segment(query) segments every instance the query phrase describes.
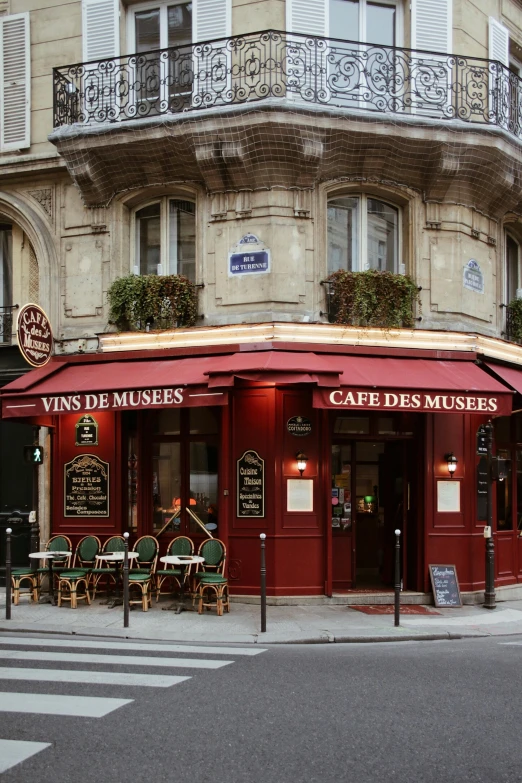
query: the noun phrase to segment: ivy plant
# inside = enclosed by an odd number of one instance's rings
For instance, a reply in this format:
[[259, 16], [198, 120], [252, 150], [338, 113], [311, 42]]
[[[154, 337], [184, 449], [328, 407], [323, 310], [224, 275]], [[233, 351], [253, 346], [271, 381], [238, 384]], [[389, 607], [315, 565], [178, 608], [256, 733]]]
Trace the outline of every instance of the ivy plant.
[[368, 327], [397, 328], [413, 328], [415, 319], [415, 307], [420, 308], [419, 288], [410, 276], [372, 270], [361, 272], [351, 272], [340, 270], [328, 276], [326, 282], [330, 284], [330, 314], [332, 323]]
[[195, 285], [188, 278], [178, 275], [161, 276], [155, 275], [130, 275], [115, 280], [108, 290], [107, 295], [110, 308], [109, 323], [114, 324], [121, 331], [144, 330], [148, 327], [163, 329], [185, 326], [193, 326], [197, 318], [197, 291]]
[[522, 341], [522, 299], [516, 298], [509, 303], [508, 308], [508, 339], [518, 342]]

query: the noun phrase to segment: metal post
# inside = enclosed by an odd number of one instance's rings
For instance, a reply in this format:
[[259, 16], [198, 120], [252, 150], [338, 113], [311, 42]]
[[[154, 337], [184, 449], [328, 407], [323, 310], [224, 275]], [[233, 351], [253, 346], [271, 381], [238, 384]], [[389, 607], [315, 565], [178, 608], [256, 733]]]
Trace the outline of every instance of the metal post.
[[123, 572], [123, 596], [124, 618], [124, 628], [129, 628], [129, 562], [128, 553], [129, 551], [128, 546], [129, 532], [124, 532], [124, 549]]
[[5, 570], [6, 578], [6, 620], [11, 619], [11, 547], [11, 537], [12, 529], [7, 527], [6, 532], [6, 572]]
[[485, 563], [485, 584], [484, 607], [490, 609], [496, 608], [495, 582], [494, 584], [495, 574], [494, 545], [493, 536], [493, 519], [492, 496], [492, 462], [493, 440], [493, 426], [490, 420], [485, 426], [487, 441], [487, 522], [489, 530], [489, 536], [486, 536]]
[[266, 569], [265, 544], [266, 534], [262, 533], [260, 534], [261, 544], [261, 560], [260, 577], [261, 599], [261, 632], [266, 632]]
[[401, 531], [397, 529], [395, 533], [396, 540], [395, 545], [395, 586], [394, 627], [400, 627], [400, 603], [401, 581], [400, 543], [400, 539]]

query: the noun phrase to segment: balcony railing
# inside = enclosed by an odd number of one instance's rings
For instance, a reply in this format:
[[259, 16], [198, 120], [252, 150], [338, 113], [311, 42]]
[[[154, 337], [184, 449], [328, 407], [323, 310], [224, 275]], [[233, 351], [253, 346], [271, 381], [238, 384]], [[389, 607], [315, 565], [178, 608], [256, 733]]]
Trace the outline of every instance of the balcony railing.
[[422, 287], [416, 285], [413, 279], [408, 276], [373, 270], [352, 273], [340, 270], [321, 282], [325, 292], [325, 310], [320, 312], [320, 316], [326, 316], [329, 323], [362, 327], [393, 328], [414, 328], [415, 324], [423, 320], [420, 314], [420, 294]]
[[522, 343], [522, 300], [516, 299], [508, 305], [502, 304], [499, 306], [505, 310], [505, 328], [501, 335], [510, 342]]
[[18, 309], [18, 305], [14, 305], [10, 306], [0, 306], [0, 345], [10, 345], [12, 341], [13, 323], [13, 316], [14, 310]]
[[281, 98], [310, 105], [451, 120], [460, 120], [502, 128], [519, 137], [522, 132], [522, 80], [499, 62], [470, 57], [270, 31], [61, 67], [53, 70], [54, 94], [54, 126], [106, 123], [259, 102], [269, 98]]

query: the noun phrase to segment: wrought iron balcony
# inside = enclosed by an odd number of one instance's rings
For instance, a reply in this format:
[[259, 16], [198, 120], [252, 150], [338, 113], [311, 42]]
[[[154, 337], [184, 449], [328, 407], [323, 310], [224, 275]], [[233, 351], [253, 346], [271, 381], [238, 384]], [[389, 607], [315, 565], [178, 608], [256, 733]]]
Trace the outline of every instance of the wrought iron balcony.
[[423, 319], [418, 313], [420, 309], [420, 300], [419, 295], [423, 288], [416, 285], [411, 277], [374, 270], [364, 272], [346, 273], [340, 270], [321, 282], [325, 290], [325, 311], [320, 312], [320, 316], [326, 316], [329, 323], [363, 327], [392, 328], [412, 328]]
[[0, 345], [10, 345], [12, 341], [13, 323], [13, 314], [14, 310], [18, 309], [18, 305], [14, 305], [10, 306], [0, 306]]
[[209, 108], [231, 107], [277, 97], [303, 104], [400, 115], [416, 115], [420, 118], [431, 117], [444, 121], [459, 120], [501, 128], [518, 137], [522, 134], [522, 80], [499, 62], [477, 58], [306, 36], [269, 30], [264, 32], [61, 67], [53, 70], [54, 92], [54, 127], [75, 124], [111, 123]]
[[505, 310], [505, 329], [502, 333], [502, 335], [506, 340], [520, 344], [522, 341], [522, 300], [516, 299], [508, 305], [502, 304], [499, 306]]

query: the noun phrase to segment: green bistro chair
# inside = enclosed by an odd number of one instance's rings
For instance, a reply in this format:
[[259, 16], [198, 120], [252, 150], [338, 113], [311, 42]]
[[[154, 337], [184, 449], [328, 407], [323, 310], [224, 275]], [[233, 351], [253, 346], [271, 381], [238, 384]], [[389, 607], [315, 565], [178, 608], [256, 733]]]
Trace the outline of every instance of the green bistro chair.
[[[63, 601], [70, 601], [72, 608], [77, 608], [77, 600], [84, 599], [90, 605], [89, 584], [92, 570], [95, 566], [97, 557], [101, 548], [101, 542], [96, 536], [88, 535], [81, 539], [76, 548], [72, 568], [62, 570], [58, 577], [58, 606], [61, 606]], [[78, 588], [83, 585], [83, 592], [79, 592]]]
[[[114, 567], [107, 562], [100, 560], [98, 556], [95, 559], [94, 567], [91, 569], [90, 578], [92, 590], [92, 598], [94, 599], [97, 591], [102, 591], [99, 587], [101, 581], [106, 579], [106, 589], [107, 595], [110, 591], [110, 582], [115, 583], [114, 572]], [[107, 554], [111, 553], [124, 551], [124, 537], [119, 535], [111, 537], [105, 541], [101, 549], [101, 553]]]
[[222, 616], [224, 607], [228, 613], [230, 609], [228, 586], [228, 580], [225, 576], [226, 548], [223, 542], [217, 538], [202, 542], [197, 553], [206, 560], [200, 567], [195, 575], [196, 588], [195, 595], [198, 599], [198, 613], [202, 615], [204, 606], [209, 610], [216, 606], [218, 616]]
[[[156, 579], [156, 602], [158, 602], [161, 594], [161, 588], [164, 582], [170, 580], [177, 583], [178, 589], [181, 589], [181, 585], [180, 580], [182, 573], [181, 569], [175, 565], [161, 564], [161, 568], [157, 568], [155, 573]], [[194, 551], [194, 545], [191, 539], [185, 536], [180, 536], [170, 541], [165, 555], [183, 555], [181, 556], [193, 555]], [[185, 581], [189, 580], [188, 568], [185, 574]], [[164, 595], [171, 594], [173, 590], [163, 592]]]
[[[45, 551], [72, 551], [72, 545], [71, 541], [67, 536], [61, 535], [56, 535], [49, 539], [45, 547]], [[66, 568], [70, 568], [71, 564], [71, 555], [53, 559], [53, 572], [54, 580], [56, 580], [61, 572]], [[38, 589], [40, 592], [43, 577], [48, 574], [48, 562], [44, 566], [38, 567], [37, 571], [38, 579]]]
[[129, 594], [137, 587], [140, 592], [140, 599], [129, 599], [129, 605], [141, 604], [143, 611], [147, 611], [152, 604], [151, 595], [151, 586], [155, 579], [155, 571], [159, 547], [158, 541], [154, 536], [146, 535], [137, 540], [135, 545], [133, 551], [138, 553], [137, 566], [130, 569], [129, 574]]
[[[34, 602], [38, 602], [38, 575], [36, 565], [33, 568], [29, 567], [22, 567], [12, 568], [11, 572], [12, 594], [12, 600], [15, 606], [19, 604], [20, 596], [25, 595], [29, 595]], [[22, 584], [27, 582], [29, 586], [22, 590]]]

